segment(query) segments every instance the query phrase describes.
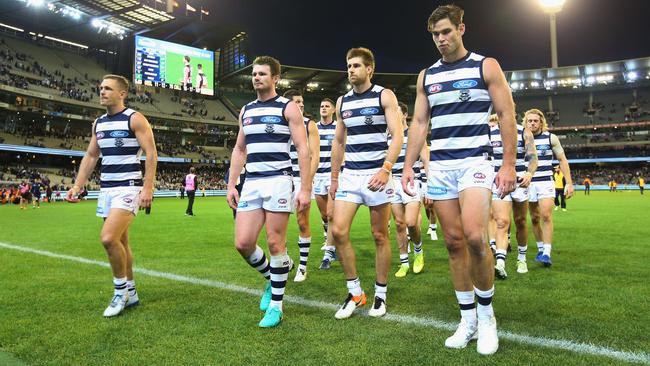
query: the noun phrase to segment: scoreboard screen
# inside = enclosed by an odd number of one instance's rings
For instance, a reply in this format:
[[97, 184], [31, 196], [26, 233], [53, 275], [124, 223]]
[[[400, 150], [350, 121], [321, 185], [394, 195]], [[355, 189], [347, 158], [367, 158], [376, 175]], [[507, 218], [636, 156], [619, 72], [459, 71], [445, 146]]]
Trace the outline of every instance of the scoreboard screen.
[[192, 92], [208, 95], [214, 95], [214, 55], [211, 51], [136, 35], [135, 42], [134, 83], [138, 84]]

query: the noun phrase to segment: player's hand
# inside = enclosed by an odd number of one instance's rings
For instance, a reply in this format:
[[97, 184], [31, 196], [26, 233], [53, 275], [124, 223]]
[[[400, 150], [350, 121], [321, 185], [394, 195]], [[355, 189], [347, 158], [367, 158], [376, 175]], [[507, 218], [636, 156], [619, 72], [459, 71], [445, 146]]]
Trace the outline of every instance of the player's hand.
[[506, 165], [502, 165], [498, 172], [494, 182], [497, 188], [498, 192], [500, 198], [503, 198], [510, 193], [513, 192], [516, 186], [516, 175], [514, 166]]
[[414, 192], [415, 184], [415, 180], [414, 173], [412, 167], [406, 167], [406, 165], [403, 169], [403, 172], [401, 180], [402, 187], [404, 192], [405, 192], [410, 196], [414, 196], [417, 194]]
[[569, 199], [573, 196], [574, 192], [574, 188], [573, 184], [567, 184], [564, 189], [565, 193], [565, 198], [568, 199]]
[[78, 193], [78, 189], [79, 188], [75, 189], [77, 187], [72, 187], [66, 194], [65, 200], [70, 203], [77, 203], [80, 201], [78, 197], [79, 191]]
[[153, 199], [153, 192], [151, 188], [143, 188], [141, 192], [140, 191], [139, 206], [142, 208], [146, 208], [151, 206], [151, 203]]
[[335, 200], [336, 194], [338, 187], [339, 183], [337, 178], [336, 180], [332, 179], [330, 184], [329, 193], [330, 196], [332, 200]]
[[298, 194], [295, 201], [296, 205], [296, 210], [297, 212], [301, 212], [307, 210], [309, 210], [311, 203], [311, 192], [307, 190], [301, 189], [298, 193]]
[[377, 191], [381, 191], [385, 188], [387, 183], [390, 178], [390, 174], [383, 169], [381, 169], [372, 176], [367, 185], [368, 189], [374, 192]]
[[228, 188], [227, 195], [227, 201], [229, 206], [234, 210], [236, 210], [238, 205], [239, 199], [240, 199], [239, 194], [235, 188], [231, 187], [232, 188]]
[[425, 205], [427, 209], [432, 208], [432, 207], [434, 203], [433, 199], [425, 197], [424, 198], [424, 205]]
[[518, 178], [518, 182], [520, 187], [525, 188], [527, 188], [530, 184], [532, 180], [532, 174], [531, 174], [528, 172], [527, 172], [520, 178]]

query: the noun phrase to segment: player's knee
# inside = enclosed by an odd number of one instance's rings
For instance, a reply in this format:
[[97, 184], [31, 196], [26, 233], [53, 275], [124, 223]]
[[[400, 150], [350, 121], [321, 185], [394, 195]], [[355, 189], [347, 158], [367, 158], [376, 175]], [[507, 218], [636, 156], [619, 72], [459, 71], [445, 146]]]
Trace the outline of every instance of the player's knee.
[[545, 223], [547, 223], [551, 221], [552, 219], [552, 213], [543, 213], [541, 216], [541, 220]]
[[[372, 235], [375, 242], [377, 246], [384, 245], [389, 242], [388, 241], [388, 236], [386, 231], [385, 230], [377, 229], [373, 229], [372, 231]], [[405, 225], [402, 223], [403, 228], [405, 229]]]
[[450, 255], [459, 251], [465, 250], [463, 236], [461, 232], [456, 233], [452, 232], [445, 232], [444, 237], [446, 247]]
[[505, 218], [497, 217], [495, 220], [497, 229], [502, 230], [506, 229], [507, 230], [510, 224], [510, 223], [509, 219]]
[[531, 223], [534, 225], [539, 225], [540, 221], [540, 217], [537, 215], [531, 215]]
[[405, 221], [406, 226], [410, 229], [408, 230], [413, 230], [413, 228], [417, 226], [417, 222], [418, 220], [417, 216], [413, 217], [407, 217]]
[[468, 246], [468, 250], [471, 256], [476, 257], [484, 257], [488, 255], [488, 247], [483, 236], [478, 236], [474, 237], [467, 237]]
[[108, 232], [102, 232], [100, 235], [100, 240], [103, 246], [107, 248], [113, 245], [117, 242], [119, 241], [118, 236], [112, 233]]
[[346, 239], [349, 233], [349, 229], [335, 225], [331, 226], [330, 227], [331, 233], [334, 243], [338, 245], [343, 243]]
[[518, 230], [526, 230], [526, 219], [525, 217], [521, 218], [517, 217], [514, 221], [516, 226]]
[[393, 222], [395, 222], [395, 224], [397, 231], [401, 232], [406, 230], [407, 226], [405, 221], [403, 220], [397, 220], [397, 219]]

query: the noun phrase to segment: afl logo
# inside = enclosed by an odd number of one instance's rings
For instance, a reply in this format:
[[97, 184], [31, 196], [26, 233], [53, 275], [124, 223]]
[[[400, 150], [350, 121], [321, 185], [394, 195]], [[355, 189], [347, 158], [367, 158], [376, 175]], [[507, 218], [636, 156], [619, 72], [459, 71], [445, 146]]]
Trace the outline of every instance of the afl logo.
[[477, 179], [484, 179], [486, 178], [485, 174], [478, 172], [476, 173], [474, 173], [473, 177]]
[[123, 201], [128, 204], [132, 203], [133, 202], [131, 198], [123, 198]]
[[96, 134], [96, 138], [99, 139], [105, 138], [103, 137], [105, 136], [104, 132], [97, 132]]
[[248, 125], [252, 123], [253, 121], [253, 119], [251, 118], [245, 118], [243, 121], [243, 125]]
[[376, 108], [362, 108], [359, 113], [362, 115], [370, 115], [378, 113], [380, 111]]
[[492, 141], [491, 144], [494, 147], [501, 147], [502, 145], [501, 141]]
[[461, 80], [454, 83], [452, 86], [457, 89], [466, 89], [471, 88], [478, 85], [478, 82], [474, 80], [468, 79], [464, 79], [466, 80]]
[[442, 89], [442, 85], [440, 84], [434, 84], [429, 86], [428, 91], [429, 93], [434, 94], [440, 92]]
[[353, 114], [353, 112], [349, 110], [347, 110], [342, 113], [342, 118], [348, 118], [352, 116]]
[[266, 116], [261, 118], [261, 122], [266, 123], [277, 123], [281, 122], [281, 118], [276, 116]]
[[390, 188], [386, 190], [386, 194], [390, 195], [394, 193], [394, 190], [391, 188]]
[[123, 131], [119, 130], [120, 131], [112, 131], [110, 134], [111, 137], [115, 138], [119, 138], [128, 137], [129, 133], [127, 131]]
[[287, 202], [287, 200], [283, 198], [279, 199], [278, 198], [278, 203], [281, 204], [286, 204]]

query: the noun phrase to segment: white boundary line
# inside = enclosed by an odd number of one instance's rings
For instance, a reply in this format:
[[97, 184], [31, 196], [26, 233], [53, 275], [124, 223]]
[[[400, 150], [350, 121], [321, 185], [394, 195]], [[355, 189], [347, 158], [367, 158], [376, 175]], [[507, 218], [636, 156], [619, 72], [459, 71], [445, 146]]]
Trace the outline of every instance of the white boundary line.
[[[499, 330], [499, 338], [526, 345], [555, 349], [559, 349], [587, 355], [600, 356], [630, 362], [640, 363], [650, 365], [650, 353], [622, 351], [606, 347], [567, 340], [530, 336]], [[262, 291], [222, 282], [139, 268], [134, 268], [134, 272], [149, 276], [198, 285], [247, 294], [260, 297]], [[390, 313], [380, 319], [398, 323], [421, 326], [450, 331], [455, 330], [456, 324], [430, 318]], [[72, 256], [0, 242], [0, 248], [9, 249], [43, 256], [105, 267], [109, 267], [109, 263], [80, 257]], [[332, 310], [338, 309], [338, 305], [304, 298], [296, 296], [284, 296], [285, 301], [299, 305], [321, 309]], [[367, 312], [359, 312], [360, 316], [367, 316]]]

